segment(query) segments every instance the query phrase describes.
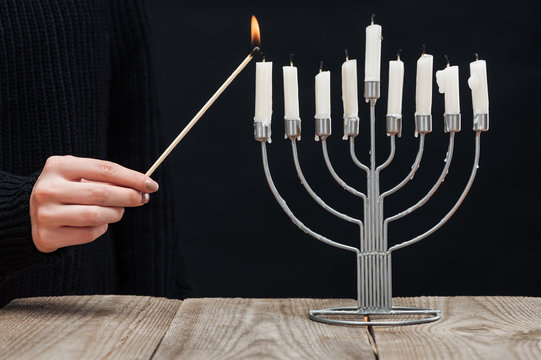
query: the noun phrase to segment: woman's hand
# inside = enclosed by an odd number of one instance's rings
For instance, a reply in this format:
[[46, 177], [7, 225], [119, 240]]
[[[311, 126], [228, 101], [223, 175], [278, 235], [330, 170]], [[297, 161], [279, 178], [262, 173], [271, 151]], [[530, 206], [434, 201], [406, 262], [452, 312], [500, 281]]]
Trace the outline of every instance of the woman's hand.
[[111, 162], [87, 158], [81, 158], [70, 156], [53, 156], [48, 158], [41, 174], [34, 185], [30, 200], [30, 212], [33, 242], [39, 251], [48, 253], [63, 247], [91, 242], [106, 232], [108, 224], [117, 222], [123, 217], [124, 207], [140, 206], [148, 202], [149, 194], [158, 190], [158, 184], [144, 174], [131, 170]]

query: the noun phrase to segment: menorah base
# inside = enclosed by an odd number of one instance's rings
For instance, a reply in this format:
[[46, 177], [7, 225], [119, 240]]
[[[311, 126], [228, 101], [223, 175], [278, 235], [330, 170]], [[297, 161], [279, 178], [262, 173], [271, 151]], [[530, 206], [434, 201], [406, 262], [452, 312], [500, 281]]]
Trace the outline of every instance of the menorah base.
[[[399, 307], [393, 306], [391, 311], [386, 312], [365, 310], [354, 307], [340, 307], [309, 311], [309, 316], [312, 320], [328, 324], [347, 325], [382, 326], [395, 326], [421, 324], [435, 321], [441, 319], [441, 314], [439, 310], [434, 310], [421, 308], [407, 307]], [[365, 316], [370, 315], [381, 317], [383, 319], [366, 320]], [[363, 320], [349, 320], [344, 318], [346, 317], [350, 318], [361, 317]], [[406, 316], [409, 318], [392, 320], [388, 318], [402, 317]], [[328, 318], [334, 316], [340, 318]], [[411, 319], [414, 315], [416, 318]]]

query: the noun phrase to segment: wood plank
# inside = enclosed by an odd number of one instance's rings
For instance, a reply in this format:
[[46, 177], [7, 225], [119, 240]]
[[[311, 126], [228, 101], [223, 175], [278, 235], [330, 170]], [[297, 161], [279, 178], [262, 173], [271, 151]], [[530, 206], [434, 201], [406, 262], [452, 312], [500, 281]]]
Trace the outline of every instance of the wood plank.
[[167, 330], [182, 301], [159, 298], [131, 296], [111, 296], [83, 296], [51, 297], [20, 299], [13, 301], [0, 310], [0, 359], [149, 359]]
[[355, 304], [353, 300], [283, 299], [240, 299], [205, 298], [207, 299], [188, 299], [184, 301], [156, 353], [154, 359], [238, 359], [242, 358], [305, 359], [376, 359], [366, 337], [367, 327], [335, 326], [314, 322], [308, 318], [307, 310], [338, 306], [350, 306]]
[[380, 360], [397, 359], [541, 359], [541, 298], [515, 297], [422, 297], [420, 298], [393, 298], [393, 305], [424, 307], [442, 310], [442, 318], [438, 321], [428, 324], [398, 327], [372, 327]]

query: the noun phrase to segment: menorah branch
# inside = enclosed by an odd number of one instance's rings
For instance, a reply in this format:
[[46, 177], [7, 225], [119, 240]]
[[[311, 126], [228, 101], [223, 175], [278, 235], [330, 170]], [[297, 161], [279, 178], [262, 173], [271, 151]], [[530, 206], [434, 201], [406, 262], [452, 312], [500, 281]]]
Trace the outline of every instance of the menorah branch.
[[298, 177], [301, 181], [301, 183], [312, 198], [323, 208], [329, 212], [337, 217], [349, 222], [359, 225], [362, 234], [363, 228], [363, 224], [361, 220], [351, 217], [336, 210], [324, 202], [312, 189], [308, 183], [302, 171], [298, 157], [298, 153], [297, 148], [296, 141], [293, 137], [291, 140], [291, 146], [293, 158]]
[[364, 171], [368, 173], [370, 171], [369, 167], [365, 165], [357, 158], [355, 150], [355, 138], [351, 136], [349, 139], [350, 151], [350, 155], [355, 165]]
[[363, 199], [363, 201], [366, 201], [366, 195], [350, 186], [338, 176], [333, 167], [329, 157], [327, 147], [326, 140], [322, 140], [321, 142], [323, 155], [325, 160], [326, 165], [333, 179], [347, 191], [354, 195]]
[[290, 209], [285, 201], [281, 196], [276, 188], [272, 179], [268, 163], [268, 158], [266, 148], [265, 139], [264, 141], [260, 141], [261, 143], [262, 160], [265, 174], [268, 184], [274, 196], [283, 210], [290, 218], [296, 226], [306, 233], [318, 240], [332, 246], [356, 253], [358, 257], [360, 251], [356, 248], [350, 246], [338, 243], [323, 236], [315, 232], [302, 223], [293, 213]]
[[385, 192], [380, 196], [381, 200], [390, 195], [396, 192], [406, 185], [410, 180], [412, 180], [415, 174], [419, 167], [420, 163], [422, 159], [424, 149], [425, 135], [423, 132], [419, 137], [419, 146], [417, 154], [414, 162], [408, 175], [398, 184], [396, 186]]
[[395, 135], [390, 135], [390, 152], [388, 157], [386, 161], [382, 164], [376, 168], [376, 172], [378, 173], [382, 170], [389, 166], [392, 161], [394, 158], [396, 149], [395, 142]]
[[442, 226], [451, 218], [462, 203], [467, 195], [474, 181], [479, 164], [480, 152], [480, 139], [481, 131], [477, 130], [476, 132], [475, 145], [475, 157], [473, 166], [471, 174], [467, 184], [461, 195], [458, 200], [448, 213], [433, 227], [424, 233], [412, 239], [399, 244], [395, 245], [388, 249], [389, 254], [390, 253], [401, 248], [409, 246], [418, 242], [424, 239], [432, 234], [436, 231]]
[[447, 174], [452, 160], [454, 148], [454, 140], [455, 132], [449, 132], [449, 144], [444, 167], [438, 179], [434, 185], [428, 193], [414, 205], [403, 211], [389, 218], [385, 219], [384, 224], [384, 237], [387, 237], [388, 227], [389, 223], [410, 214], [422, 206], [432, 197], [444, 180]]

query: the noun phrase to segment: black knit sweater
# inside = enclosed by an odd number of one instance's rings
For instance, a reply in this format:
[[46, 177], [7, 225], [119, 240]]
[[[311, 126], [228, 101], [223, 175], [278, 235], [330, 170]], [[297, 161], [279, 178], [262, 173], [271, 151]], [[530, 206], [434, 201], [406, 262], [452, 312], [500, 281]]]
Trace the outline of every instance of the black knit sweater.
[[106, 234], [89, 244], [60, 249], [50, 254], [39, 253], [32, 243], [29, 213], [29, 199], [32, 188], [47, 158], [52, 155], [70, 155], [111, 160], [127, 167], [144, 172], [158, 156], [161, 148], [158, 140], [156, 96], [151, 76], [148, 24], [142, 0], [2, 0], [0, 7], [0, 306], [17, 297], [56, 295], [110, 293], [139, 294], [182, 298], [188, 295], [190, 290], [185, 281], [178, 237], [175, 231], [169, 183], [160, 170], [152, 176], [161, 184], [160, 190], [151, 196], [151, 202], [143, 207], [127, 209], [121, 222], [110, 226]]

